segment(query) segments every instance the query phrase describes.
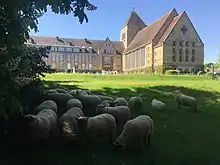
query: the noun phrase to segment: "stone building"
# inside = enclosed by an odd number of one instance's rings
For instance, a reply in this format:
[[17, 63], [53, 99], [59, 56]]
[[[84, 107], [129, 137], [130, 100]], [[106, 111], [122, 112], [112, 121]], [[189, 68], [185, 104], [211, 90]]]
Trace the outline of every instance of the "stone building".
[[170, 68], [177, 69], [181, 71], [193, 71], [198, 70], [203, 66], [204, 60], [204, 45], [196, 30], [193, 25], [185, 11], [180, 14], [179, 15], [175, 9], [172, 10], [151, 24], [146, 26], [145, 24], [135, 11], [131, 12], [130, 16], [123, 27], [120, 32], [120, 40], [124, 42], [125, 49], [123, 53], [122, 65], [124, 73], [135, 73], [158, 72], [164, 72], [165, 68]]
[[196, 30], [185, 11], [180, 14], [179, 15], [175, 9], [169, 12], [151, 24], [147, 26], [135, 11], [131, 12], [129, 17], [123, 26], [120, 32], [120, 41], [111, 41], [108, 37], [104, 40], [77, 39], [54, 37], [48, 37], [32, 36], [26, 44], [38, 46], [50, 45], [52, 47], [49, 54], [49, 58], [45, 60], [48, 64], [60, 71], [73, 68], [79, 72], [89, 72], [105, 70], [108, 71], [115, 71], [127, 73], [141, 73], [164, 72], [166, 68], [178, 69], [184, 71], [194, 71], [199, 69], [203, 66], [204, 60], [204, 45]]

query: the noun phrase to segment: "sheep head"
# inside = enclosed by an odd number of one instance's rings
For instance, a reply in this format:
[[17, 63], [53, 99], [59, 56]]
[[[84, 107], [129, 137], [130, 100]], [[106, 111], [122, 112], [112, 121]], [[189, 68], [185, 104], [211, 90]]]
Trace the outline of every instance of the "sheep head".
[[73, 127], [70, 123], [66, 122], [63, 122], [61, 128], [62, 133], [66, 136], [74, 138], [76, 135], [74, 132], [74, 128]]

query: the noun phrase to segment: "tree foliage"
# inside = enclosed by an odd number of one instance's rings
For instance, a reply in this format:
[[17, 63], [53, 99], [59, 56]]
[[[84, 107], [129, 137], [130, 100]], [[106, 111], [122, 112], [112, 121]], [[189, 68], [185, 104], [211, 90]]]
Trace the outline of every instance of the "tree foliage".
[[88, 19], [85, 13], [85, 10], [94, 10], [98, 9], [87, 0], [2, 0], [0, 3], [0, 81], [0, 111], [4, 113], [10, 114], [12, 109], [13, 109], [12, 105], [15, 105], [19, 98], [19, 92], [22, 86], [30, 82], [39, 78], [39, 74], [43, 76], [43, 73], [53, 71], [45, 63], [42, 59], [42, 57], [47, 57], [47, 53], [50, 48], [40, 48], [28, 47], [25, 43], [29, 36], [30, 30], [38, 31], [38, 18], [47, 12], [48, 5], [54, 13], [61, 14], [68, 14], [73, 13], [73, 17], [78, 17], [80, 23], [83, 23], [84, 19], [88, 23]]

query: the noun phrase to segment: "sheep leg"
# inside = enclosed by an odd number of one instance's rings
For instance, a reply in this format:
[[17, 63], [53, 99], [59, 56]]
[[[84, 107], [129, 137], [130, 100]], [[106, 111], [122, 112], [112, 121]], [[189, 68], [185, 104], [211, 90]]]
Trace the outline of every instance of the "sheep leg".
[[196, 103], [194, 107], [195, 109], [196, 111], [197, 109], [197, 107]]
[[181, 108], [181, 105], [179, 101], [178, 104], [178, 108]]

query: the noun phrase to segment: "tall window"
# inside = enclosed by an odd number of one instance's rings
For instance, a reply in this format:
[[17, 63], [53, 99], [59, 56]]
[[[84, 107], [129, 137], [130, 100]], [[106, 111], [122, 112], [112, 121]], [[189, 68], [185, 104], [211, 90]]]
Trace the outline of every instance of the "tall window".
[[176, 62], [176, 56], [174, 54], [172, 57], [172, 61], [175, 62]]
[[195, 49], [192, 49], [192, 62], [195, 62]]
[[74, 65], [75, 69], [78, 69], [78, 61], [79, 57], [78, 56], [80, 55], [76, 54], [74, 56]]
[[82, 68], [83, 70], [86, 69], [86, 56], [85, 55], [81, 55], [82, 59]]
[[87, 56], [90, 58], [88, 58], [89, 66], [89, 70], [93, 69], [92, 68], [92, 55]]
[[64, 65], [64, 55], [62, 54], [60, 54], [60, 70], [63, 70], [61, 71], [65, 70]]
[[195, 42], [192, 42], [192, 47], [195, 47]]
[[67, 69], [71, 69], [70, 56], [71, 55], [67, 55]]
[[188, 47], [188, 41], [186, 41], [185, 44], [186, 47]]
[[56, 61], [56, 54], [52, 54], [52, 61]]
[[176, 41], [173, 41], [173, 47], [177, 46], [176, 45]]
[[181, 47], [183, 46], [182, 41], [179, 41], [180, 48]]
[[188, 62], [188, 49], [184, 50], [186, 51], [185, 54], [186, 52], [186, 57], [185, 61]]
[[180, 55], [179, 58], [179, 62], [182, 62], [182, 55]]

